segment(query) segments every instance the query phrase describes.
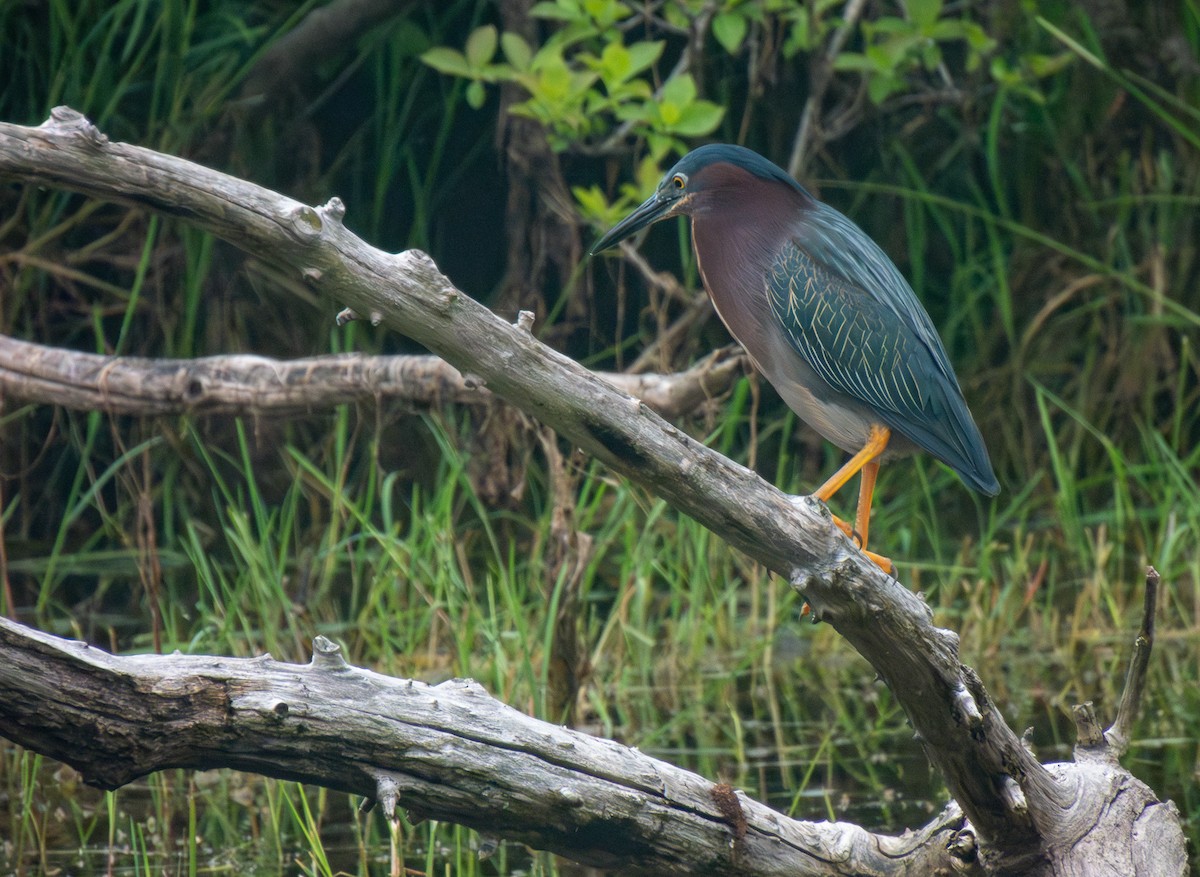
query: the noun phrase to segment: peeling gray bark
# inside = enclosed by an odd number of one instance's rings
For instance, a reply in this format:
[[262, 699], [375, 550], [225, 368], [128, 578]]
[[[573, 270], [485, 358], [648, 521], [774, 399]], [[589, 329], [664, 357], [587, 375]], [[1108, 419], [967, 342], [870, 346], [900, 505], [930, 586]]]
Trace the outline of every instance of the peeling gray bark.
[[[39, 129], [0, 124], [0, 177], [49, 185], [179, 216], [298, 276], [324, 297], [376, 318], [417, 340], [468, 376], [550, 426], [616, 471], [637, 480], [803, 591], [816, 619], [830, 624], [870, 662], [893, 692], [968, 822], [950, 840], [958, 867], [1008, 874], [1181, 874], [1187, 869], [1177, 812], [1116, 764], [1116, 752], [1100, 737], [1107, 764], [1085, 743], [1074, 764], [1043, 766], [1008, 727], [977, 674], [959, 660], [957, 635], [932, 625], [932, 612], [920, 597], [880, 571], [832, 523], [826, 507], [808, 498], [791, 498], [670, 426], [645, 405], [532, 338], [526, 324], [510, 325], [454, 287], [423, 252], [388, 254], [372, 248], [344, 228], [340, 200], [315, 209], [242, 181], [154, 151], [111, 142], [79, 115], [62, 107]], [[621, 824], [607, 824], [606, 842], [617, 843]], [[647, 851], [636, 843], [631, 859]]]
[[[468, 380], [443, 358], [417, 355], [399, 356], [331, 355], [286, 361], [251, 355], [223, 355], [186, 360], [107, 356], [49, 347], [0, 335], [0, 396], [76, 409], [142, 415], [190, 413], [213, 414], [277, 415], [318, 411], [349, 402], [378, 403], [396, 401], [422, 405], [487, 403], [496, 399], [486, 388]], [[708, 358], [685, 372], [670, 374], [598, 373], [619, 390], [638, 397], [666, 419], [690, 414], [704, 402], [727, 392], [744, 370], [744, 356], [726, 353]]]

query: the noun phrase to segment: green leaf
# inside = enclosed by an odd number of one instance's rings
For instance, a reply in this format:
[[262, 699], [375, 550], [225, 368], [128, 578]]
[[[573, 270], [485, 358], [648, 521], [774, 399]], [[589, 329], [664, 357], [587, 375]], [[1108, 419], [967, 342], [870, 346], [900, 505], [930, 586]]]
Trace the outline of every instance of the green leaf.
[[500, 37], [500, 43], [506, 57], [513, 67], [520, 71], [528, 70], [532, 59], [532, 51], [526, 41], [517, 33], [505, 32]]
[[629, 121], [649, 123], [661, 118], [653, 101], [645, 103], [631, 103], [618, 105], [614, 109], [614, 114], [619, 121]]
[[468, 84], [465, 94], [468, 105], [474, 109], [480, 109], [485, 102], [486, 96], [485, 90], [483, 85], [478, 79]]
[[925, 41], [921, 47], [921, 60], [926, 70], [934, 71], [942, 61], [942, 55], [940, 46], [937, 42], [931, 41]]
[[467, 78], [472, 77], [472, 70], [465, 57], [461, 52], [445, 47], [436, 47], [430, 49], [421, 55], [421, 60], [426, 64], [442, 73]]
[[600, 74], [606, 84], [618, 84], [632, 74], [632, 61], [630, 51], [619, 42], [612, 42], [605, 46], [600, 57]]
[[834, 69], [840, 71], [869, 73], [875, 72], [879, 66], [864, 54], [851, 52], [843, 52], [835, 57], [832, 65]]
[[785, 58], [791, 58], [801, 52], [810, 50], [815, 43], [810, 31], [809, 24], [807, 16], [801, 15], [793, 20], [789, 29], [783, 45], [783, 54]]
[[540, 120], [540, 114], [534, 106], [532, 101], [527, 101], [511, 105], [507, 110], [510, 115], [517, 116], [534, 120]]
[[652, 92], [649, 83], [642, 79], [635, 79], [609, 87], [610, 104], [618, 106], [646, 100], [651, 97]]
[[633, 191], [628, 192], [629, 200], [637, 203], [654, 190], [664, 171], [659, 162], [653, 155], [647, 154], [638, 165], [635, 171], [635, 177], [637, 184]]
[[951, 41], [967, 38], [967, 27], [969, 23], [961, 20], [945, 19], [937, 22], [924, 33], [932, 39], [942, 41]]
[[1038, 78], [1046, 78], [1057, 74], [1074, 62], [1075, 56], [1068, 53], [1061, 53], [1056, 55], [1033, 54], [1027, 55], [1025, 59], [1032, 73]]
[[871, 22], [863, 22], [864, 33], [873, 41], [877, 36], [898, 34], [911, 35], [915, 34], [916, 30], [910, 21], [892, 16], [883, 16]]
[[569, 83], [569, 95], [577, 101], [581, 103], [598, 78], [598, 74], [588, 71], [572, 71]]
[[630, 75], [636, 75], [647, 69], [657, 61], [663, 52], [665, 41], [642, 41], [628, 47], [630, 58]]
[[747, 31], [747, 20], [740, 14], [733, 12], [717, 14], [712, 21], [712, 31], [717, 40], [729, 54], [736, 54], [741, 47]]
[[571, 83], [571, 77], [570, 72], [564, 60], [559, 57], [549, 59], [541, 69], [537, 81], [537, 94], [552, 102], [558, 102], [567, 96]]
[[964, 22], [964, 34], [969, 47], [980, 54], [990, 53], [997, 47], [997, 41], [988, 35], [981, 26], [973, 22]]
[[697, 91], [695, 83], [690, 74], [684, 73], [671, 78], [664, 84], [661, 96], [663, 102], [682, 106], [692, 102], [695, 98]]
[[889, 74], [881, 74], [868, 79], [868, 96], [873, 104], [880, 105], [889, 96], [903, 87], [903, 80]]
[[469, 65], [474, 68], [480, 68], [492, 60], [495, 54], [498, 40], [496, 28], [492, 25], [485, 25], [474, 30], [467, 39], [465, 50], [465, 56]]
[[684, 3], [674, 2], [665, 4], [661, 9], [668, 23], [683, 32], [687, 32], [693, 22], [687, 13]]
[[1001, 57], [998, 57], [993, 59], [990, 65], [990, 72], [992, 79], [1004, 86], [1015, 87], [1021, 84], [1021, 75], [1016, 71]]
[[576, 19], [579, 15], [578, 8], [568, 8], [568, 4], [552, 2], [539, 2], [532, 6], [529, 13], [531, 17], [554, 20], [569, 21]]
[[895, 34], [867, 48], [866, 55], [875, 62], [880, 70], [891, 72], [899, 70], [921, 46], [927, 42], [923, 37], [915, 33]]
[[677, 120], [671, 128], [672, 132], [687, 137], [705, 136], [715, 130], [720, 123], [724, 113], [724, 108], [712, 102], [705, 100], [700, 100], [692, 103], [682, 109]]
[[615, 212], [609, 203], [607, 198], [599, 186], [594, 185], [588, 188], [573, 187], [572, 192], [583, 216], [605, 226], [620, 219], [619, 215], [614, 217]]
[[548, 66], [565, 64], [562, 45], [548, 41], [545, 45], [541, 46], [533, 56], [530, 66], [531, 71], [540, 71]]
[[617, 0], [583, 0], [583, 8], [596, 24], [605, 29], [609, 28], [618, 21], [629, 16], [630, 12], [627, 6]]
[[647, 133], [647, 146], [651, 157], [657, 162], [661, 162], [662, 158], [675, 146], [677, 142], [675, 138], [665, 135], [653, 133]]
[[909, 17], [912, 22], [920, 31], [927, 31], [941, 15], [942, 7], [942, 0], [907, 0], [906, 5]]

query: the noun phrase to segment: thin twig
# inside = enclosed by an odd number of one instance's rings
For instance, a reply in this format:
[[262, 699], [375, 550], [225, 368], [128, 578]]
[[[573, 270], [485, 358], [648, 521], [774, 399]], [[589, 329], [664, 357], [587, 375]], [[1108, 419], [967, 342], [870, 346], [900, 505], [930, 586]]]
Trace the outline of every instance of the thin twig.
[[710, 300], [707, 295], [695, 297], [682, 313], [666, 328], [658, 332], [655, 337], [642, 351], [635, 360], [626, 370], [629, 374], [639, 374], [656, 369], [660, 364], [670, 362], [673, 358], [680, 342], [698, 323], [702, 323], [713, 312]]
[[686, 306], [692, 305], [698, 296], [687, 290], [670, 271], [656, 271], [635, 246], [624, 242], [621, 246], [622, 256], [640, 273], [645, 281], [665, 294], [667, 298]]
[[843, 23], [834, 33], [822, 55], [814, 60], [810, 81], [810, 92], [801, 117], [787, 171], [796, 177], [801, 173], [811, 152], [810, 143], [815, 137], [815, 130], [819, 124], [820, 108], [832, 76], [832, 64], [841, 51], [862, 14], [866, 0], [849, 0], [844, 8]]
[[1142, 624], [1135, 642], [1124, 688], [1114, 723], [1105, 733], [1105, 737], [1114, 754], [1118, 757], [1126, 752], [1130, 742], [1132, 725], [1139, 712], [1154, 638], [1155, 618], [1160, 575], [1154, 567], [1147, 567]]

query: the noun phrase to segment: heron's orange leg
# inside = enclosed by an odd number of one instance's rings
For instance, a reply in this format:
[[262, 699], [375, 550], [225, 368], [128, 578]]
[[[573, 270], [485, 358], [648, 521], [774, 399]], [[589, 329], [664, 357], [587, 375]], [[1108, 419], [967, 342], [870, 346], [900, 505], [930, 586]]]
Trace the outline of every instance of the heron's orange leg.
[[873, 424], [866, 445], [817, 490], [812, 494], [825, 503], [844, 486], [853, 476], [861, 471], [862, 475], [854, 528], [835, 516], [833, 520], [847, 535], [857, 538], [865, 554], [886, 572], [893, 573], [894, 566], [889, 558], [866, 550], [872, 499], [879, 467], [878, 458], [886, 448], [891, 436], [889, 428]]
[[868, 558], [890, 575], [894, 575], [894, 565], [890, 558], [878, 554], [867, 549], [869, 522], [874, 488], [880, 465], [877, 458], [867, 463], [862, 469], [858, 507], [856, 511], [856, 533], [860, 540], [860, 547]]
[[873, 459], [862, 468], [858, 505], [856, 511], [855, 529], [861, 542], [861, 546], [865, 548], [868, 542], [868, 535], [870, 514], [874, 489], [880, 465], [878, 459]]
[[834, 495], [856, 474], [863, 469], [865, 465], [881, 455], [886, 448], [891, 434], [889, 428], [877, 425], [872, 425], [868, 440], [864, 447], [836, 472], [820, 487], [812, 495], [826, 503]]

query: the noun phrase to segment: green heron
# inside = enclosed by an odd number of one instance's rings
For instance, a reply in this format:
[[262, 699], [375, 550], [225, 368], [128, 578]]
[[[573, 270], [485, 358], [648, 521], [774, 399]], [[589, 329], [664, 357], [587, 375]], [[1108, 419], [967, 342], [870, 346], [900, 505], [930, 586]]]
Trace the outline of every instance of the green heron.
[[[700, 147], [682, 158], [664, 177], [652, 196], [595, 243], [593, 254], [609, 248], [655, 221], [678, 215], [690, 216], [693, 244], [704, 285], [723, 323], [788, 405], [826, 439], [854, 456], [812, 494], [825, 503], [857, 473], [863, 474], [854, 525], [834, 520], [866, 550], [872, 496], [880, 460], [924, 450], [954, 469], [969, 487], [991, 496], [1000, 490], [982, 437], [970, 413], [939, 336], [916, 295], [887, 255], [850, 219], [817, 199], [779, 167], [744, 146], [714, 144]], [[893, 568], [890, 559], [868, 551], [868, 556], [888, 572]]]

